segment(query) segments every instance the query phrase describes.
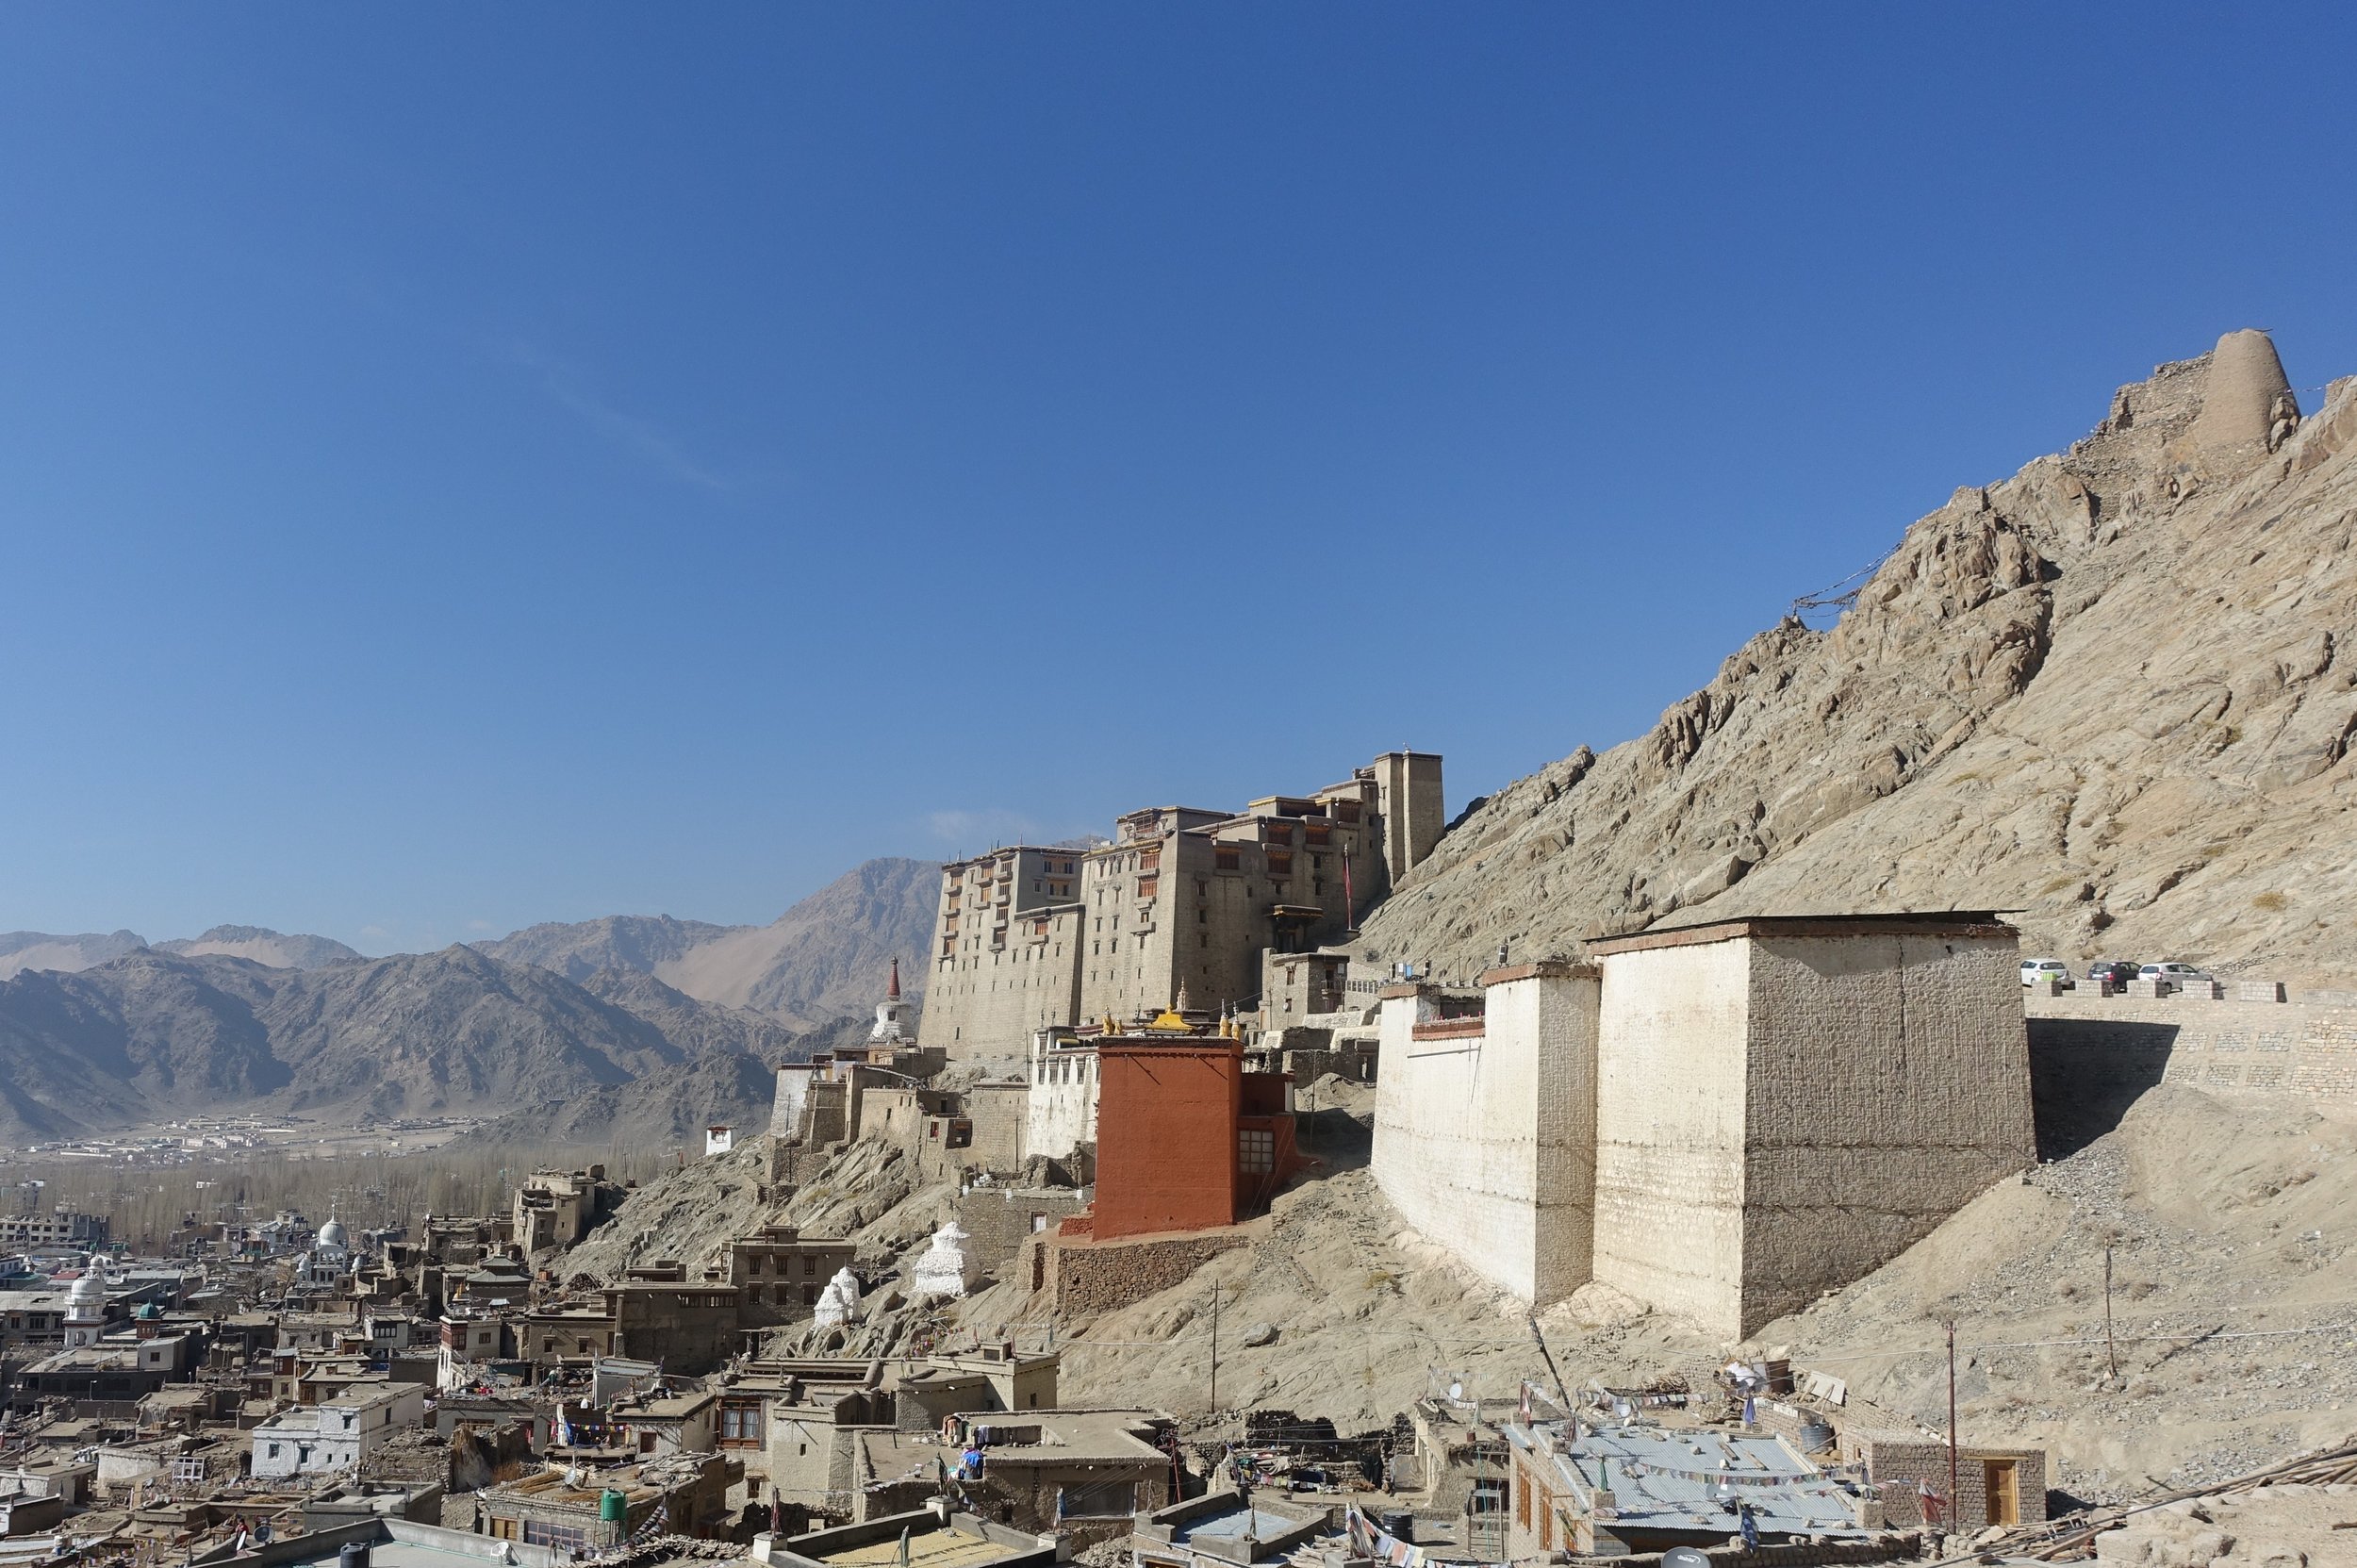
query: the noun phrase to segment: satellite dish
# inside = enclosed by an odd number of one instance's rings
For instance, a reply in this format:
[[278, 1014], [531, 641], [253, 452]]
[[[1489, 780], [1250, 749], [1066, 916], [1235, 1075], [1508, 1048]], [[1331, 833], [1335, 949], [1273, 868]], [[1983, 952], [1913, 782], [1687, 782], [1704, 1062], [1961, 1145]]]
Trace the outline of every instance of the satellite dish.
[[1461, 1402], [1463, 1398], [1463, 1387], [1461, 1382], [1452, 1382], [1449, 1389], [1449, 1396], [1452, 1401]]
[[1709, 1568], [1710, 1560], [1702, 1550], [1689, 1546], [1677, 1546], [1664, 1553], [1661, 1561], [1661, 1568]]

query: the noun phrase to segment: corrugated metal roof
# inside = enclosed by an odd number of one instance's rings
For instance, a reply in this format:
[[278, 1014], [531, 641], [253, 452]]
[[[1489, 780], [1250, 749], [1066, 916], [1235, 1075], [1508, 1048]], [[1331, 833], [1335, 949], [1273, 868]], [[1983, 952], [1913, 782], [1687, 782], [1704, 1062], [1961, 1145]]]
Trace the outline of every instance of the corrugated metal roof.
[[1747, 1505], [1760, 1531], [1777, 1534], [1870, 1534], [1858, 1525], [1853, 1495], [1777, 1437], [1705, 1429], [1674, 1430], [1633, 1426], [1586, 1429], [1574, 1444], [1562, 1432], [1554, 1432], [1554, 1464], [1588, 1507], [1599, 1488], [1611, 1491], [1614, 1507], [1597, 1517], [1608, 1527], [1734, 1533], [1739, 1527], [1736, 1504]]

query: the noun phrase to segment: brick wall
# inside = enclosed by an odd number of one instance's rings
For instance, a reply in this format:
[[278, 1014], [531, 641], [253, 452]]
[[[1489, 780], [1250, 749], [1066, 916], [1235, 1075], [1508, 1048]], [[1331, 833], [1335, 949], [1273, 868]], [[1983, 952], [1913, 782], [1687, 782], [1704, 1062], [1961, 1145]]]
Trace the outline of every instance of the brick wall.
[[997, 1172], [1019, 1170], [1024, 1163], [1028, 1085], [1018, 1082], [988, 1082], [976, 1084], [965, 1096], [966, 1112], [972, 1125], [972, 1136], [965, 1164], [973, 1167]]
[[1742, 1235], [1745, 1045], [1750, 996], [1743, 943], [1728, 942], [1686, 949], [1642, 949], [1608, 957], [1600, 999], [1594, 1256], [1594, 1278], [1651, 1305], [1717, 1327], [1739, 1319]]

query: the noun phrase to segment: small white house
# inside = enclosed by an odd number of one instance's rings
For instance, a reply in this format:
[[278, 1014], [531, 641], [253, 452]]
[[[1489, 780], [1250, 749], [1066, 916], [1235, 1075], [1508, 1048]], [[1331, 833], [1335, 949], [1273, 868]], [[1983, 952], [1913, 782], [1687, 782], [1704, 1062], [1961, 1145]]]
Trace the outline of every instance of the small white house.
[[707, 1157], [729, 1153], [733, 1147], [733, 1130], [731, 1126], [716, 1125], [707, 1127], [705, 1151]]
[[420, 1426], [425, 1413], [426, 1388], [414, 1384], [395, 1384], [374, 1389], [354, 1389], [318, 1405], [287, 1409], [253, 1430], [251, 1475], [259, 1479], [356, 1469], [363, 1458], [382, 1447], [394, 1432]]

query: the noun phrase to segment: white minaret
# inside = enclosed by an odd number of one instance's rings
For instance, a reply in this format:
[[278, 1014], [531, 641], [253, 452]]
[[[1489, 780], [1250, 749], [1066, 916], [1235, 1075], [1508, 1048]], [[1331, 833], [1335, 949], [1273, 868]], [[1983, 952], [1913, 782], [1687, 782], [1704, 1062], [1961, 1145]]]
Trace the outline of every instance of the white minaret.
[[875, 1023], [870, 1033], [870, 1043], [876, 1045], [903, 1043], [906, 1039], [901, 1019], [901, 988], [897, 958], [892, 961], [886, 999], [878, 1005]]
[[97, 1263], [93, 1262], [74, 1283], [70, 1292], [64, 1322], [66, 1345], [71, 1348], [96, 1345], [103, 1335], [106, 1324], [106, 1290]]

